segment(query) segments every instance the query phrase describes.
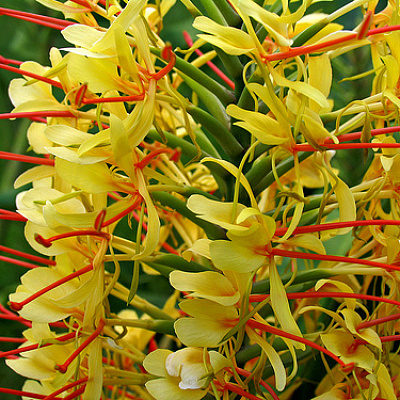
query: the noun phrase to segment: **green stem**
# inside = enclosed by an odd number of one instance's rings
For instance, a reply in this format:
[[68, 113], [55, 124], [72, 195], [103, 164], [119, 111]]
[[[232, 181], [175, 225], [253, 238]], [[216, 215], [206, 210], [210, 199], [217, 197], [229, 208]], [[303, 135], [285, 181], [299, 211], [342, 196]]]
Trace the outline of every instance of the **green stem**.
[[329, 24], [329, 21], [325, 18], [315, 23], [304, 30], [294, 37], [292, 47], [299, 47], [303, 45], [310, 39], [323, 29], [323, 28]]
[[[297, 273], [296, 277], [292, 280], [292, 285], [314, 281], [317, 281], [321, 279], [327, 279], [337, 275], [341, 272], [334, 272], [334, 270], [329, 270], [319, 269], [317, 270], [301, 271]], [[254, 283], [252, 290], [252, 294], [268, 294], [270, 291], [270, 279], [266, 279], [261, 281]], [[293, 275], [292, 272], [281, 275], [283, 285], [291, 280]]]
[[[175, 68], [191, 78], [198, 83], [206, 88], [222, 101], [223, 105], [227, 105], [235, 101], [234, 93], [221, 84], [211, 78], [205, 73], [198, 68], [178, 56], [176, 56]], [[151, 48], [151, 52], [156, 55], [160, 57], [161, 49]]]
[[135, 327], [151, 331], [162, 334], [172, 335], [175, 336], [174, 325], [174, 321], [158, 320], [137, 320], [107, 319], [106, 321], [107, 325], [116, 326], [122, 326]]
[[229, 123], [229, 118], [225, 111], [225, 107], [217, 97], [202, 85], [192, 79], [186, 75], [181, 73], [180, 75], [187, 85], [196, 93], [207, 108], [210, 114], [218, 120], [222, 124], [228, 129]]
[[210, 18], [217, 23], [221, 25], [226, 26], [228, 25], [226, 20], [220, 9], [217, 6], [215, 1], [213, 0], [200, 0], [202, 4], [205, 9], [208, 16]]
[[[255, 196], [259, 195], [262, 191], [269, 187], [269, 186], [275, 182], [275, 178], [273, 172], [271, 171], [262, 179], [254, 189]], [[291, 170], [294, 166], [294, 160], [293, 156], [292, 156], [279, 164], [276, 169], [277, 174], [280, 177]], [[299, 162], [303, 161], [311, 155], [311, 153], [305, 152], [299, 152], [298, 155]]]
[[224, 17], [228, 25], [232, 27], [239, 27], [241, 23], [241, 20], [239, 16], [228, 2], [228, 1], [224, 0], [220, 0], [215, 3]]
[[173, 270], [179, 270], [189, 272], [201, 272], [205, 271], [212, 270], [211, 268], [207, 267], [195, 262], [191, 261], [187, 261], [182, 257], [177, 255], [169, 254], [164, 255], [159, 255], [146, 258], [142, 261], [147, 264], [151, 265], [151, 263], [155, 263], [164, 266]]
[[243, 150], [242, 146], [239, 143], [233, 136], [230, 131], [215, 118], [211, 115], [205, 111], [198, 107], [191, 106], [187, 108], [187, 112], [210, 133], [226, 152], [229, 157], [231, 161], [236, 159], [242, 154]]

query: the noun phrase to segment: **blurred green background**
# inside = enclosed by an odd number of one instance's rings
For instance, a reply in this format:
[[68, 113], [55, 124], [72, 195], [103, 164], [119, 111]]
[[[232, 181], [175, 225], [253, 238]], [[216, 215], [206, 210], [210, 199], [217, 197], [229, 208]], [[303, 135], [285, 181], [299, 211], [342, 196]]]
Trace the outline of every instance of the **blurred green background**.
[[[0, 21], [2, 33], [0, 37], [0, 56], [23, 61], [33, 60], [48, 66], [48, 53], [51, 46], [62, 47], [66, 45], [59, 32], [27, 22], [0, 15]], [[0, 120], [0, 150], [23, 154], [28, 148], [26, 133], [29, 120]], [[15, 200], [16, 192], [13, 188], [14, 179], [29, 166], [13, 161], [0, 160], [0, 209], [15, 210]], [[179, 1], [165, 21], [163, 37], [175, 46], [186, 47], [182, 35], [183, 30], [190, 30], [193, 38], [195, 33], [191, 25], [191, 17]], [[335, 82], [345, 77], [358, 74], [366, 70], [369, 56], [367, 49], [362, 49], [333, 61]], [[363, 162], [363, 152], [354, 152], [342, 152], [336, 156], [335, 166], [340, 168], [342, 177], [350, 186], [359, 181], [367, 166]], [[333, 84], [331, 97], [335, 99], [337, 109], [353, 99], [362, 98], [368, 95], [370, 88], [369, 80]], [[32, 252], [24, 239], [22, 222], [10, 222], [0, 220], [0, 244], [23, 251]], [[4, 306], [8, 299], [8, 294], [14, 291], [19, 282], [19, 279], [26, 269], [0, 261], [0, 301]], [[50, 11], [33, 0], [2, 0], [0, 6], [59, 17], [59, 13]], [[0, 69], [0, 113], [10, 112], [13, 107], [8, 98], [8, 83], [18, 75]], [[5, 366], [4, 359], [0, 359], [0, 387], [21, 389], [24, 379]], [[20, 324], [0, 319], [0, 336], [11, 337], [19, 337], [24, 329]], [[318, 3], [310, 8], [310, 11], [324, 11], [328, 13], [349, 1], [336, 1]], [[349, 29], [353, 28], [360, 19], [360, 14], [353, 13], [340, 21]], [[151, 282], [143, 282], [142, 290], [150, 291], [157, 285], [158, 291], [165, 282], [158, 278]], [[16, 344], [0, 342], [0, 352], [15, 348]], [[0, 394], [0, 399], [16, 399], [13, 395]], [[1, 256], [8, 255], [0, 251]]]

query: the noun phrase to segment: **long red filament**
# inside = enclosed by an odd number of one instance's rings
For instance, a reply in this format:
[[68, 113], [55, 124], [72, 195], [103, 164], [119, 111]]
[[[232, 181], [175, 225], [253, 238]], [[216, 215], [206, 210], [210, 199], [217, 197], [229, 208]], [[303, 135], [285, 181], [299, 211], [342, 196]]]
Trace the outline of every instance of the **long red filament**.
[[[54, 343], [44, 343], [40, 344], [35, 344], [23, 347], [5, 352], [1, 352], [0, 354], [0, 358], [8, 357], [9, 355], [13, 355], [23, 353], [23, 352], [35, 350], [39, 348], [46, 347], [52, 345], [54, 345]], [[63, 342], [72, 339], [76, 337], [75, 331], [54, 339], [61, 342]]]
[[[313, 233], [327, 230], [331, 230], [343, 228], [365, 226], [377, 226], [396, 225], [400, 225], [400, 220], [362, 220], [360, 221], [346, 221], [331, 223], [297, 227], [294, 231], [293, 234]], [[284, 235], [289, 228], [283, 227], [276, 229], [275, 234], [279, 236]]]
[[53, 400], [57, 397], [56, 396], [72, 388], [80, 385], [88, 381], [88, 378], [86, 377], [73, 382], [68, 384], [57, 390], [50, 395], [45, 397], [44, 400]]
[[[289, 51], [270, 54], [262, 56], [264, 61], [273, 61], [282, 60], [295, 57], [301, 55], [308, 54], [320, 51], [328, 47], [333, 46], [353, 40], [358, 38], [359, 33], [355, 32], [342, 37], [311, 45], [304, 46], [300, 46], [295, 48], [290, 49]], [[365, 36], [370, 36], [378, 34], [400, 30], [400, 25], [395, 25], [391, 26], [388, 26], [381, 28], [372, 29], [367, 32]]]
[[[28, 397], [35, 399], [45, 399], [46, 397], [47, 396], [31, 392], [17, 390], [6, 388], [1, 388], [0, 386], [0, 393], [12, 394], [12, 395]], [[56, 400], [66, 400], [59, 397], [57, 397], [53, 399]]]
[[54, 161], [53, 159], [49, 159], [23, 155], [11, 153], [3, 151], [0, 151], [0, 159], [10, 160], [23, 162], [27, 163], [45, 165], [54, 166]]
[[[365, 300], [370, 301], [376, 301], [380, 302], [394, 305], [400, 307], [400, 302], [395, 300], [380, 297], [366, 294], [357, 293], [335, 292], [298, 292], [294, 293], [287, 293], [287, 298], [290, 299], [316, 298], [349, 298]], [[269, 294], [254, 294], [249, 296], [249, 302], [260, 302], [264, 300], [270, 296]]]
[[11, 264], [22, 266], [22, 267], [32, 269], [40, 267], [40, 265], [38, 265], [27, 262], [21, 260], [17, 260], [9, 257], [1, 256], [0, 255], [0, 260]]
[[[235, 83], [224, 74], [213, 62], [209, 61], [206, 63], [209, 67], [211, 69], [215, 72], [217, 76], [221, 78], [230, 88], [234, 90], [235, 88]], [[187, 31], [183, 31], [183, 35], [185, 40], [189, 47], [193, 47], [193, 42], [188, 32]], [[194, 49], [195, 53], [200, 57], [204, 54], [198, 49]]]
[[[275, 392], [270, 386], [270, 385], [261, 379], [260, 378], [260, 383], [269, 393], [274, 400], [280, 400], [276, 393]], [[247, 377], [251, 375], [251, 372], [238, 367], [235, 367], [235, 369], [239, 374]]]
[[[400, 148], [400, 143], [371, 143], [345, 143], [331, 144], [329, 143], [320, 145], [325, 149], [339, 150], [348, 149], [358, 149], [381, 148]], [[320, 150], [308, 144], [297, 144], [292, 147], [291, 151], [307, 151], [311, 152], [320, 151]]]
[[81, 230], [69, 232], [62, 234], [56, 235], [47, 239], [43, 238], [41, 235], [37, 234], [35, 235], [35, 239], [37, 242], [45, 247], [51, 247], [52, 242], [63, 239], [68, 238], [82, 236], [89, 236], [98, 237], [106, 240], [110, 240], [111, 235], [105, 232], [100, 232], [96, 230], [89, 229], [85, 230]]
[[45, 258], [29, 254], [24, 252], [9, 248], [5, 246], [0, 245], [0, 251], [8, 252], [9, 253], [18, 256], [23, 257], [32, 261], [34, 261], [47, 265], [56, 265], [56, 261], [47, 259]]
[[289, 257], [293, 258], [314, 260], [339, 262], [357, 264], [364, 265], [381, 268], [391, 271], [400, 271], [400, 267], [388, 264], [362, 259], [353, 258], [349, 257], [328, 255], [323, 255], [291, 251], [274, 248], [269, 254], [272, 256], [275, 255], [285, 257]]
[[49, 291], [67, 282], [88, 272], [93, 269], [93, 265], [89, 263], [89, 265], [70, 274], [62, 278], [51, 284], [36, 292], [21, 302], [9, 302], [11, 308], [16, 311], [20, 311], [23, 307]]
[[395, 314], [384, 317], [379, 318], [372, 320], [366, 321], [359, 324], [356, 329], [358, 331], [374, 326], [388, 322], [394, 321], [400, 319], [400, 313], [396, 314]]
[[334, 354], [325, 348], [309, 340], [293, 334], [286, 332], [282, 330], [262, 323], [254, 320], [248, 320], [246, 323], [248, 326], [254, 329], [259, 329], [274, 335], [287, 338], [304, 344], [326, 354], [332, 358], [340, 364], [342, 368], [346, 369], [352, 365], [345, 364], [342, 360]]
[[105, 324], [104, 320], [100, 319], [98, 326], [94, 332], [73, 352], [63, 364], [55, 366], [57, 367], [55, 368], [61, 372], [61, 373], [65, 373], [67, 371], [68, 367], [77, 356], [94, 340], [99, 336], [103, 329], [105, 325]]
[[44, 77], [40, 75], [33, 73], [29, 71], [23, 70], [19, 68], [13, 67], [9, 65], [1, 64], [0, 62], [0, 68], [3, 69], [20, 74], [21, 75], [27, 76], [34, 79], [47, 83], [51, 85], [59, 88], [62, 89], [62, 85], [60, 82], [52, 80], [52, 79]]
[[51, 117], [72, 118], [76, 118], [78, 117], [71, 112], [69, 111], [54, 111], [48, 110], [50, 111], [42, 111], [24, 112], [6, 113], [0, 114], [0, 119], [6, 119], [27, 118], [34, 119], [38, 117], [51, 118]]

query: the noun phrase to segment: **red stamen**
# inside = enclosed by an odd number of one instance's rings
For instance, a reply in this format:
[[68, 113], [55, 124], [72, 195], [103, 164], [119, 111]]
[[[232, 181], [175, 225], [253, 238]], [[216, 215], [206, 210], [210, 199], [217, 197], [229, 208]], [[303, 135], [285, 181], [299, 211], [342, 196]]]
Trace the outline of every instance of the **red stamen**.
[[38, 291], [24, 300], [20, 302], [9, 302], [10, 307], [15, 311], [20, 311], [23, 307], [36, 299], [42, 295], [59, 286], [71, 280], [92, 270], [94, 265], [90, 264], [89, 265], [79, 270], [64, 277], [49, 285]]
[[[3, 393], [10, 394], [18, 396], [29, 397], [35, 399], [44, 399], [47, 397], [44, 395], [38, 394], [36, 393], [23, 391], [5, 388], [1, 388], [0, 386], [0, 393]], [[53, 399], [56, 400], [66, 400], [59, 397]]]
[[61, 30], [70, 25], [76, 24], [72, 22], [51, 17], [25, 12], [4, 8], [0, 7], [0, 15], [5, 15], [30, 22], [56, 29]]
[[0, 151], [0, 159], [19, 161], [22, 162], [35, 164], [46, 165], [54, 166], [54, 160], [52, 159], [48, 159], [23, 155]]
[[135, 167], [139, 169], [143, 169], [155, 158], [159, 155], [164, 153], [165, 154], [171, 154], [171, 149], [161, 148], [157, 149], [152, 151], [147, 155], [139, 162], [135, 164]]
[[[396, 126], [392, 127], [388, 127], [375, 129], [371, 129], [371, 136], [374, 136], [384, 134], [399, 132], [400, 130], [400, 126]], [[340, 141], [338, 142], [350, 141], [360, 139], [362, 132], [360, 131], [358, 132], [343, 134], [336, 137]], [[324, 144], [333, 143], [333, 139], [329, 138], [324, 141], [323, 147]]]
[[[333, 46], [353, 40], [358, 38], [359, 33], [355, 32], [342, 37], [326, 41], [321, 43], [293, 48], [285, 52], [274, 53], [263, 56], [263, 61], [274, 61], [286, 59], [295, 57], [300, 55], [309, 54], [320, 51], [328, 47]], [[370, 36], [378, 34], [400, 30], [400, 25], [395, 25], [391, 26], [388, 26], [381, 28], [372, 29], [367, 32], [365, 36]]]
[[77, 106], [80, 107], [84, 98], [88, 87], [86, 83], [85, 83], [81, 85], [77, 91], [75, 97], [75, 101], [74, 101]]
[[[217, 76], [221, 78], [230, 88], [234, 90], [235, 89], [235, 85], [233, 81], [226, 76], [214, 63], [210, 61], [206, 61], [208, 62], [206, 63], [209, 67], [211, 69], [215, 72]], [[189, 47], [193, 47], [193, 42], [188, 32], [187, 31], [183, 31], [183, 35], [185, 40]], [[200, 57], [204, 54], [198, 49], [195, 50], [195, 53]]]
[[227, 384], [227, 382], [220, 388], [223, 390], [228, 390], [231, 392], [237, 393], [238, 394], [250, 400], [262, 400], [260, 397], [253, 395], [247, 392], [242, 388], [238, 386], [228, 382]]
[[95, 220], [94, 227], [97, 232], [99, 232], [101, 229], [103, 225], [106, 215], [107, 212], [106, 209], [102, 209], [97, 216]]
[[3, 69], [22, 75], [24, 75], [37, 80], [47, 83], [51, 85], [59, 88], [62, 89], [62, 87], [61, 83], [34, 73], [4, 64], [0, 64], [0, 68]]
[[106, 240], [110, 240], [111, 235], [105, 232], [100, 232], [90, 229], [85, 230], [81, 230], [69, 232], [62, 234], [56, 235], [47, 239], [44, 238], [40, 235], [36, 233], [34, 237], [37, 242], [47, 248], [52, 246], [52, 242], [63, 239], [68, 238], [82, 236], [89, 236], [98, 237]]
[[[400, 302], [395, 300], [380, 297], [366, 294], [355, 293], [337, 292], [296, 292], [294, 293], [287, 293], [287, 298], [290, 299], [315, 298], [349, 298], [365, 300], [370, 301], [375, 301], [390, 304], [400, 307]], [[249, 302], [260, 302], [264, 300], [270, 296], [269, 294], [262, 294], [258, 295], [249, 295]]]
[[67, 371], [68, 367], [77, 356], [94, 340], [99, 336], [103, 329], [105, 325], [105, 324], [104, 320], [100, 319], [99, 324], [95, 331], [73, 352], [64, 363], [60, 365], [56, 365], [56, 369], [62, 373], [64, 373]]
[[374, 15], [372, 10], [370, 10], [366, 12], [365, 16], [358, 34], [357, 37], [358, 40], [364, 39], [367, 35], [367, 33], [370, 27], [372, 22], [373, 16]]
[[108, 226], [115, 222], [116, 222], [121, 219], [125, 216], [134, 211], [140, 204], [142, 200], [143, 199], [139, 196], [138, 196], [133, 204], [125, 209], [125, 210], [106, 221], [103, 222], [101, 226], [104, 227]]
[[20, 251], [13, 249], [0, 245], [0, 251], [8, 252], [8, 253], [22, 257], [23, 257], [32, 261], [34, 261], [47, 265], [56, 265], [56, 261], [33, 255]]
[[27, 220], [26, 218], [19, 214], [15, 212], [7, 211], [9, 210], [0, 209], [0, 220], [19, 221], [26, 222]]
[[386, 336], [380, 337], [382, 343], [394, 341], [396, 341], [400, 340], [400, 335], [389, 335], [391, 336]]
[[352, 365], [346, 364], [338, 357], [334, 354], [325, 348], [309, 340], [296, 335], [292, 334], [271, 326], [262, 323], [254, 320], [248, 320], [245, 324], [254, 329], [259, 329], [277, 336], [284, 337], [304, 344], [326, 354], [332, 358], [341, 365], [341, 367], [346, 369]]
[[72, 112], [68, 111], [53, 111], [49, 110], [51, 111], [42, 111], [11, 113], [6, 113], [0, 114], [0, 119], [9, 119], [24, 118], [28, 118], [33, 119], [37, 117], [46, 117], [50, 118], [52, 117], [71, 118], [78, 118]]
[[[8, 357], [9, 355], [13, 355], [22, 353], [28, 351], [35, 350], [39, 348], [46, 347], [52, 345], [54, 345], [54, 343], [44, 343], [40, 344], [36, 344], [23, 347], [5, 352], [1, 352], [0, 354], [0, 358]], [[76, 333], [75, 332], [71, 332], [55, 339], [61, 343], [76, 337]]]
[[[333, 144], [329, 143], [320, 145], [326, 150], [330, 149], [334, 150], [353, 149], [357, 149], [380, 148], [400, 148], [400, 143], [340, 143], [336, 144], [332, 143]], [[305, 144], [297, 144], [292, 147], [291, 151], [308, 151], [310, 152], [321, 151], [311, 145], [303, 143]]]
[[3, 256], [0, 256], [0, 260], [5, 262], [8, 263], [21, 266], [27, 268], [32, 269], [40, 267], [40, 265], [38, 265], [30, 263], [20, 260], [18, 260], [11, 258]]
[[269, 253], [271, 256], [275, 255], [285, 257], [289, 257], [293, 258], [314, 260], [339, 262], [357, 264], [364, 265], [381, 268], [391, 271], [400, 271], [400, 267], [368, 260], [341, 256], [323, 255], [309, 253], [297, 252], [285, 250], [275, 248]]
[[0, 337], [0, 342], [17, 343], [23, 343], [27, 341], [27, 339], [23, 338], [5, 337]]
[[[360, 221], [344, 221], [340, 222], [315, 225], [297, 227], [294, 231], [293, 234], [313, 233], [328, 230], [344, 228], [350, 227], [367, 226], [377, 226], [396, 225], [400, 225], [400, 221], [396, 220], [362, 220]], [[289, 228], [284, 227], [276, 229], [275, 234], [280, 236], [285, 234], [288, 229]]]
[[75, 391], [71, 394], [64, 398], [64, 400], [71, 400], [76, 398], [81, 395], [85, 391], [86, 385]]
[[168, 61], [168, 64], [156, 73], [152, 74], [145, 74], [151, 79], [159, 80], [161, 79], [166, 75], [174, 68], [176, 60], [176, 56], [172, 49], [172, 46], [168, 43], [163, 49], [161, 53], [162, 58], [167, 61]]
[[400, 313], [396, 314], [394, 314], [389, 316], [378, 318], [374, 320], [366, 321], [359, 324], [356, 329], [358, 331], [374, 326], [388, 322], [400, 319]]
[[82, 99], [81, 103], [84, 104], [95, 104], [102, 103], [121, 102], [140, 101], [144, 99], [146, 94], [142, 93], [141, 94], [129, 96], [110, 97], [91, 99]]
[[[165, 242], [160, 246], [162, 247], [168, 252], [172, 254], [179, 255], [179, 252], [178, 252], [171, 246], [167, 243]], [[136, 221], [139, 222], [140, 220], [140, 219], [137, 213], [133, 212], [132, 214]], [[147, 233], [147, 225], [144, 221], [142, 224], [143, 227], [146, 231]], [[141, 237], [142, 239], [142, 241], [144, 241], [146, 237], [143, 233]]]
[[[269, 393], [274, 400], [280, 400], [276, 393], [275, 392], [270, 386], [270, 385], [261, 379], [260, 378], [260, 383]], [[251, 372], [238, 367], [235, 367], [235, 369], [239, 374], [247, 377], [251, 375], [252, 374]]]
[[68, 384], [52, 393], [51, 395], [45, 397], [44, 400], [53, 400], [57, 397], [56, 396], [72, 388], [88, 381], [88, 378], [86, 377], [73, 382]]
[[17, 65], [19, 66], [23, 64], [23, 62], [18, 60], [8, 59], [0, 55], [0, 63], [3, 64], [12, 64]]
[[0, 314], [0, 319], [9, 320], [15, 321], [20, 323], [28, 327], [31, 327], [32, 325], [30, 322], [19, 316], [13, 315], [15, 314], [10, 315], [6, 314]]

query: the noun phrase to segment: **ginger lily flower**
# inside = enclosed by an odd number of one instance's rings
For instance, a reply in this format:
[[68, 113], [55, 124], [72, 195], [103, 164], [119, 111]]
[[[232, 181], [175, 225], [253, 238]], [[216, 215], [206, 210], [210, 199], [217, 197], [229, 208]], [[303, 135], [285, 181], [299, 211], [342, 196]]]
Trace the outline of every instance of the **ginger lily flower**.
[[180, 350], [174, 353], [168, 350], [158, 349], [148, 355], [143, 364], [146, 371], [161, 378], [152, 380], [146, 382], [146, 387], [152, 396], [157, 400], [199, 400], [207, 394], [209, 383], [221, 370], [229, 366], [228, 360], [218, 352], [214, 351], [205, 352], [201, 349], [188, 347]]

